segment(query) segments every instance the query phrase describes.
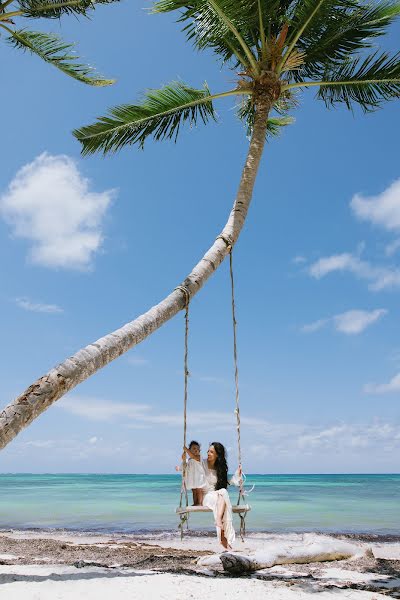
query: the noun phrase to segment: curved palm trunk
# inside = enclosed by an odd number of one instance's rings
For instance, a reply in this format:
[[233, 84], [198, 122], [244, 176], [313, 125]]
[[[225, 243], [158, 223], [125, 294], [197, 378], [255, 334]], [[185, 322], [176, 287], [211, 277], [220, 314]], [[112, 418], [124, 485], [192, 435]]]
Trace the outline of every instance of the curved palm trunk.
[[[5, 447], [18, 433], [49, 407], [53, 403], [78, 384], [146, 338], [186, 306], [186, 294], [181, 288], [177, 288], [158, 304], [136, 319], [84, 348], [40, 378], [0, 413], [0, 449]], [[252, 136], [237, 195], [228, 220], [222, 232], [182, 284], [188, 291], [191, 297], [195, 295], [221, 263], [229, 252], [229, 246], [236, 242], [243, 226], [251, 200], [254, 185], [265, 142], [268, 114], [272, 103], [265, 100], [258, 104]]]

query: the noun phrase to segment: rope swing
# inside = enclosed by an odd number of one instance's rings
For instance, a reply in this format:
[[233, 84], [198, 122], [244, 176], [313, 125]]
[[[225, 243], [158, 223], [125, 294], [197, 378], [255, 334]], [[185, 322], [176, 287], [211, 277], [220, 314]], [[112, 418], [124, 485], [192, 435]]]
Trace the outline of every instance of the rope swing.
[[[183, 447], [186, 447], [187, 443], [187, 409], [188, 387], [188, 379], [189, 375], [188, 364], [188, 345], [189, 323], [189, 315], [190, 293], [188, 289], [184, 286], [179, 286], [176, 289], [183, 291], [185, 298], [185, 329], [184, 352], [184, 404], [183, 419], [184, 423], [183, 432]], [[182, 479], [179, 508], [181, 509], [184, 501], [186, 509], [188, 509], [188, 494], [185, 481], [186, 481], [186, 470], [187, 464], [185, 455], [182, 464]], [[183, 529], [185, 524], [188, 526], [189, 513], [187, 512], [180, 515], [180, 522], [179, 527], [181, 531], [181, 539], [183, 536]]]
[[[239, 392], [239, 378], [238, 369], [237, 346], [237, 325], [236, 316], [234, 280], [233, 267], [233, 248], [230, 244], [228, 247], [229, 251], [230, 276], [231, 286], [232, 325], [233, 329], [233, 347], [234, 367], [235, 389], [235, 409], [236, 419], [237, 441], [238, 454], [239, 488], [239, 492], [237, 506], [240, 506], [241, 498], [245, 502], [244, 481], [242, 466], [241, 443], [241, 431], [240, 410], [239, 401], [240, 397]], [[245, 519], [248, 512], [239, 513], [241, 522], [240, 529], [240, 534], [243, 540], [245, 533]]]
[[[237, 484], [239, 488], [239, 494], [237, 504], [232, 507], [233, 512], [239, 514], [240, 518], [240, 535], [242, 540], [244, 540], [245, 530], [245, 519], [248, 511], [250, 511], [250, 506], [246, 504], [240, 504], [241, 499], [245, 502], [244, 482], [245, 478], [242, 468], [241, 439], [241, 427], [239, 399], [240, 401], [237, 347], [237, 329], [233, 265], [233, 258], [232, 253], [233, 247], [231, 239], [221, 235], [220, 237], [226, 243], [229, 254], [231, 293], [232, 325], [233, 329], [233, 348], [235, 391], [235, 406], [238, 458], [238, 473]], [[190, 293], [186, 286], [181, 285], [176, 288], [184, 293], [185, 299], [185, 329], [184, 352], [184, 399], [183, 422], [183, 444], [186, 448], [187, 420], [188, 380], [189, 375], [188, 364], [188, 350], [189, 316]], [[183, 537], [184, 526], [188, 527], [189, 514], [192, 512], [211, 512], [210, 508], [199, 506], [189, 506], [186, 484], [186, 455], [182, 460], [182, 480], [179, 506], [176, 510], [180, 518], [179, 528], [181, 532], [181, 540]]]

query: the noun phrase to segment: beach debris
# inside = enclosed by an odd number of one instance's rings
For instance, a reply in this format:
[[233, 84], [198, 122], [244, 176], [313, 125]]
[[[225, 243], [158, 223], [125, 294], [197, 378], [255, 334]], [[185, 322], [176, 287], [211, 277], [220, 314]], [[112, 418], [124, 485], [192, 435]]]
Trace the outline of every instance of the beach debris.
[[74, 567], [78, 568], [93, 567], [97, 567], [108, 568], [110, 567], [106, 564], [92, 561], [78, 560], [73, 563]]
[[300, 564], [341, 560], [359, 557], [365, 554], [365, 549], [351, 543], [326, 536], [314, 537], [305, 535], [301, 543], [279, 544], [245, 554], [241, 552], [227, 552], [210, 556], [200, 557], [197, 564], [206, 567], [220, 569], [222, 564], [224, 571], [234, 575], [243, 575], [277, 565], [292, 564]]
[[14, 554], [6, 553], [0, 553], [0, 561], [16, 560], [20, 558], [20, 557]]
[[222, 563], [223, 569], [228, 572], [232, 575], [243, 575], [255, 572], [259, 568], [256, 562], [247, 557], [246, 557], [231, 553], [225, 552], [219, 556]]

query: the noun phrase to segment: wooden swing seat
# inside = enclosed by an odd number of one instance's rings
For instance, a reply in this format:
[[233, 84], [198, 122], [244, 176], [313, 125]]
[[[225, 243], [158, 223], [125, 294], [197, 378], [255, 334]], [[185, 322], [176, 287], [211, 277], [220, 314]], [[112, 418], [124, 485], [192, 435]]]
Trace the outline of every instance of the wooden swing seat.
[[[178, 507], [175, 512], [179, 515], [190, 513], [210, 513], [213, 511], [207, 507], [203, 506], [189, 506], [185, 507]], [[251, 506], [247, 504], [245, 505], [232, 505], [232, 512], [236, 514], [245, 513], [251, 511]]]

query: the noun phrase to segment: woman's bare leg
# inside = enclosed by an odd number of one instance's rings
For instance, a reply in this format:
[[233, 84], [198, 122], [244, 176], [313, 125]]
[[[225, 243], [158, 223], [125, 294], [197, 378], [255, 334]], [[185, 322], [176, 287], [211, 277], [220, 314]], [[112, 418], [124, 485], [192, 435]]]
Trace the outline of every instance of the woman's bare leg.
[[222, 530], [223, 526], [223, 516], [225, 511], [226, 505], [225, 499], [222, 495], [218, 495], [217, 504], [217, 511], [216, 526], [221, 528]]
[[230, 549], [227, 539], [224, 532], [223, 519], [226, 507], [226, 501], [222, 495], [218, 495], [217, 506], [217, 511], [216, 526], [221, 529], [221, 542], [222, 546], [226, 549]]
[[221, 529], [221, 543], [222, 545], [226, 550], [231, 549], [225, 536], [224, 531], [225, 530]]

